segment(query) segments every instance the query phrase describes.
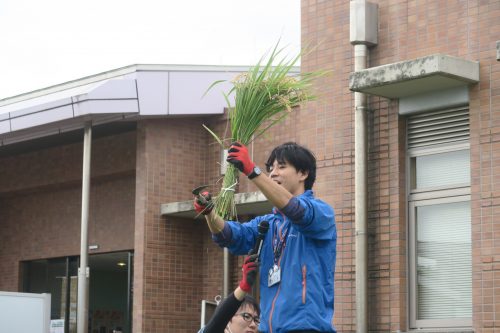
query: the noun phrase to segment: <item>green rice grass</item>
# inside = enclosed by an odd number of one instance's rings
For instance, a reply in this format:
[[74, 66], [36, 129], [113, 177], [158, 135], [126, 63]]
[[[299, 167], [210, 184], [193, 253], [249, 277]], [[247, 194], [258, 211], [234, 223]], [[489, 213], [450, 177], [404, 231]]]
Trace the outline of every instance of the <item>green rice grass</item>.
[[[283, 48], [278, 48], [278, 42], [265, 62], [265, 56], [254, 66], [250, 68], [248, 72], [240, 74], [231, 82], [233, 86], [228, 93], [224, 94], [228, 107], [231, 137], [222, 139], [207, 127], [204, 126], [224, 149], [232, 142], [237, 141], [247, 145], [267, 131], [290, 114], [294, 108], [307, 101], [313, 100], [315, 97], [311, 92], [313, 80], [325, 73], [323, 72], [301, 73], [302, 74], [290, 73], [300, 58], [301, 53], [294, 57], [289, 58], [282, 56]], [[215, 212], [226, 220], [235, 220], [237, 216], [234, 200], [234, 196], [239, 176], [239, 170], [229, 163], [224, 177], [221, 190], [215, 199]], [[234, 94], [234, 106], [230, 105], [229, 98], [230, 94]], [[217, 84], [225, 81], [216, 81], [207, 89], [210, 89]]]

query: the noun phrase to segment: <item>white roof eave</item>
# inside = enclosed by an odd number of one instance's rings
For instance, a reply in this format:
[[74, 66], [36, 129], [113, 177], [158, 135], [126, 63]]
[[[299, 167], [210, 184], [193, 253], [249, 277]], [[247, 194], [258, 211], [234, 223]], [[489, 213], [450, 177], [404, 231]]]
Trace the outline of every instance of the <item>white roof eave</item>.
[[[248, 71], [249, 67], [241, 66], [154, 65], [133, 65], [107, 72], [5, 99], [0, 100], [0, 146], [82, 127], [85, 122], [90, 120], [94, 123], [110, 122], [128, 117], [145, 116], [156, 116], [209, 115], [222, 114], [227, 104], [224, 96], [232, 87], [231, 80], [241, 73]], [[211, 89], [206, 91], [215, 81], [223, 81]], [[292, 68], [292, 73], [299, 74], [300, 68]]]
[[5, 105], [0, 107], [0, 140], [3, 145], [52, 134], [82, 127], [85, 121], [92, 120], [100, 123], [104, 119], [110, 119], [109, 115], [122, 115], [139, 114], [137, 91], [135, 80], [107, 80], [77, 87]]

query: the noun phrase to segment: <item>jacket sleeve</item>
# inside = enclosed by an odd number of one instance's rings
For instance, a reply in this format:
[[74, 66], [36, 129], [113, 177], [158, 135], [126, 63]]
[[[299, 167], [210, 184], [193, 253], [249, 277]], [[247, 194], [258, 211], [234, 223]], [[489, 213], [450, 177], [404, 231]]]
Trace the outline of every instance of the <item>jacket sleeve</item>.
[[230, 252], [235, 255], [246, 255], [254, 246], [258, 232], [257, 228], [258, 224], [263, 218], [259, 216], [247, 222], [243, 223], [228, 221], [227, 223], [231, 230], [232, 237], [227, 247]]
[[227, 298], [222, 301], [217, 308], [213, 316], [204, 328], [202, 333], [222, 333], [230, 320], [236, 313], [240, 306], [243, 301], [239, 301], [232, 292]]
[[261, 221], [266, 220], [270, 221], [272, 214], [259, 216], [247, 222], [242, 223], [231, 221], [226, 221], [223, 232], [212, 235], [212, 239], [221, 247], [227, 247], [230, 252], [235, 255], [246, 255], [254, 247], [258, 234], [258, 226]]
[[297, 229], [307, 237], [322, 240], [330, 240], [336, 237], [335, 215], [332, 207], [320, 200], [313, 197], [305, 196], [301, 196], [297, 197], [294, 197], [287, 206], [283, 209], [283, 213], [292, 221]]

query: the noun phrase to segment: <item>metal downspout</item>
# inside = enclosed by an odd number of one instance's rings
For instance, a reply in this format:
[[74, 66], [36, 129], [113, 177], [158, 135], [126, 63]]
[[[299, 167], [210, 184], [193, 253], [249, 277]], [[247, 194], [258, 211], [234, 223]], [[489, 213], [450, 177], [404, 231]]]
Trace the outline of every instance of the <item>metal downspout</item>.
[[[368, 252], [367, 243], [367, 145], [367, 115], [366, 111], [367, 99], [364, 93], [354, 92], [355, 108], [355, 237], [356, 251], [355, 255], [356, 305], [356, 325], [358, 333], [364, 333], [368, 331], [367, 272], [367, 256]], [[355, 72], [366, 68], [368, 49], [366, 45], [354, 45]]]
[[82, 194], [81, 228], [80, 266], [78, 272], [78, 290], [77, 313], [77, 333], [86, 333], [88, 330], [88, 279], [89, 275], [88, 262], [88, 227], [89, 207], [90, 185], [90, 173], [91, 151], [91, 143], [92, 131], [91, 122], [86, 122], [84, 131], [83, 154]]
[[223, 255], [223, 296], [224, 300], [228, 296], [229, 292], [229, 253], [227, 248], [224, 248]]
[[[356, 299], [356, 333], [368, 333], [368, 236], [367, 232], [368, 218], [368, 198], [367, 169], [368, 156], [367, 133], [367, 97], [364, 93], [354, 92], [355, 122], [354, 126], [355, 146], [355, 219], [355, 277]], [[378, 45], [378, 5], [361, 0], [352, 0], [350, 4], [350, 41], [354, 48], [354, 71], [358, 72], [367, 68], [369, 52], [367, 47]]]

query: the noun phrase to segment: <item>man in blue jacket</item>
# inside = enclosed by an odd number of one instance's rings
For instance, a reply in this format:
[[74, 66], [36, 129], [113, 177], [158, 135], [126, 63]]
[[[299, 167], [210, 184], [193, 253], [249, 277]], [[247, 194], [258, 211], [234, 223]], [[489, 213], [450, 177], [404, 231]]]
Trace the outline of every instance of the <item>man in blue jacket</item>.
[[280, 145], [273, 150], [266, 164], [269, 177], [262, 175], [260, 170], [251, 160], [246, 146], [235, 141], [230, 147], [227, 161], [233, 164], [253, 182], [274, 206], [272, 214], [257, 217], [245, 223], [224, 220], [202, 202], [195, 199], [195, 209], [205, 216], [214, 241], [222, 247], [227, 247], [231, 253], [239, 255], [247, 254], [254, 247], [258, 234], [258, 226], [261, 221], [267, 221], [269, 226], [262, 248], [260, 278], [261, 316], [259, 331], [267, 333], [316, 332], [336, 332], [333, 324], [334, 302], [334, 277], [336, 258], [336, 243], [337, 235], [333, 209], [326, 203], [314, 197], [312, 189], [316, 176], [316, 159], [309, 150], [293, 142]]

